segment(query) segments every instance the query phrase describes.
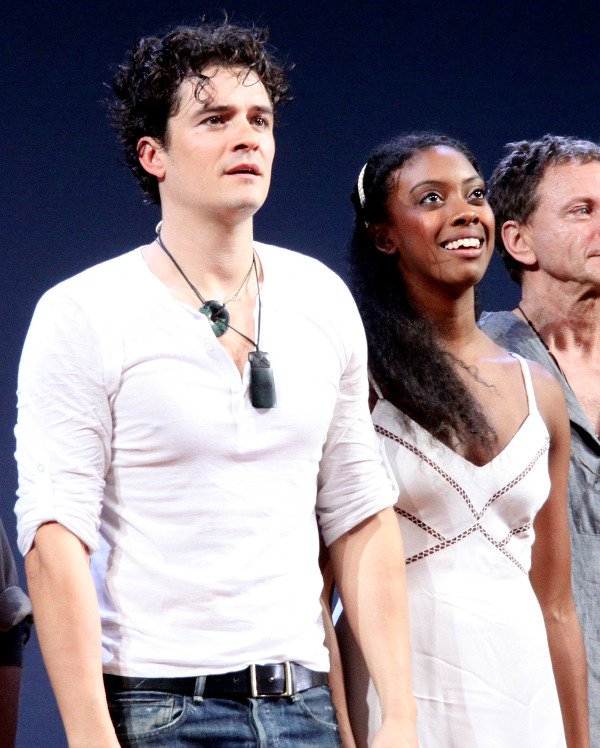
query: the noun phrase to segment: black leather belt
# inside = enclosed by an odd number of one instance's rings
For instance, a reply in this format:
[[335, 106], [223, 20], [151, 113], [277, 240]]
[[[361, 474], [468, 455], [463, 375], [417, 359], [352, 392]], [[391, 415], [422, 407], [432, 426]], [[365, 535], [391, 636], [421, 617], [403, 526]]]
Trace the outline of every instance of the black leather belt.
[[156, 691], [188, 696], [202, 696], [206, 698], [238, 698], [283, 697], [292, 696], [302, 691], [328, 683], [328, 673], [314, 671], [296, 663], [285, 662], [280, 664], [251, 665], [243, 670], [216, 675], [174, 678], [141, 678], [104, 674], [104, 683], [107, 694], [125, 691]]

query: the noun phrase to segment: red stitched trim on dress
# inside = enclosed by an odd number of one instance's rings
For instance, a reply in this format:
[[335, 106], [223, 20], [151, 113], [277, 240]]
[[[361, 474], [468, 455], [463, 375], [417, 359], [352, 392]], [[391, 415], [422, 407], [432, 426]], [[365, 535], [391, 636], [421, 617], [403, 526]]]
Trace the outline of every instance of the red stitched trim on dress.
[[474, 533], [477, 529], [481, 529], [477, 522], [469, 528], [465, 530], [453, 538], [447, 539], [440, 543], [424, 550], [407, 558], [405, 562], [407, 565], [419, 560], [423, 559], [449, 547], [459, 542]]
[[409, 442], [408, 442], [389, 431], [375, 424], [375, 431], [380, 434], [398, 443], [413, 453], [425, 462], [452, 486], [463, 499], [475, 517], [477, 517], [477, 513], [466, 492], [458, 483], [439, 466], [420, 450]]
[[478, 515], [479, 520], [491, 505], [491, 504], [514, 487], [531, 471], [541, 456], [547, 452], [549, 448], [549, 437], [547, 437], [543, 445], [538, 451], [531, 461], [522, 472], [502, 488], [497, 491], [486, 503]]
[[508, 551], [504, 545], [494, 539], [484, 528], [480, 527], [480, 531], [485, 538], [500, 551], [522, 571], [525, 573], [527, 573], [526, 569], [522, 566], [512, 554]]
[[520, 534], [529, 530], [532, 526], [532, 522], [529, 522], [519, 527], [512, 529], [504, 539], [499, 543], [503, 546], [507, 544], [514, 535]]
[[441, 541], [446, 541], [446, 538], [440, 533], [433, 528], [428, 525], [419, 518], [412, 515], [405, 510], [399, 507], [394, 506], [394, 511], [398, 514], [404, 517], [418, 526], [425, 531], [436, 538]]
[[413, 523], [441, 542], [409, 557], [404, 561], [407, 565], [426, 558], [459, 542], [479, 530], [485, 539], [490, 543], [523, 572], [528, 573], [522, 565], [505, 547], [513, 536], [528, 530], [531, 526], [531, 522], [511, 530], [503, 540], [497, 541], [481, 526], [479, 521], [495, 501], [513, 488], [530, 472], [541, 457], [549, 448], [549, 440], [547, 436], [543, 445], [522, 472], [503, 487], [493, 494], [480, 511], [476, 511], [465, 490], [436, 463], [414, 445], [379, 425], [375, 425], [375, 431], [381, 435], [399, 444], [419, 458], [428, 465], [444, 479], [463, 499], [477, 521], [473, 525], [452, 538], [446, 538], [439, 532], [418, 518], [400, 507], [394, 506], [396, 513]]

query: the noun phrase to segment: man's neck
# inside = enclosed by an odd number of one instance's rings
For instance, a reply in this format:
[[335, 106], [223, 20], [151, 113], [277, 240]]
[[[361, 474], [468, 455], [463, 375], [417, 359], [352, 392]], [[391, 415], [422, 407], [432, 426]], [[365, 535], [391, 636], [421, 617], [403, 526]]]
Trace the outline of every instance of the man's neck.
[[[562, 281], [554, 284], [552, 288], [542, 287], [534, 283], [524, 283], [520, 308], [545, 343], [553, 352], [578, 353], [600, 358], [600, 289], [597, 295], [583, 290], [579, 287]], [[514, 310], [519, 315], [520, 310]]]
[[531, 283], [525, 283], [523, 290], [523, 296], [520, 306], [515, 312], [519, 316], [525, 315], [553, 356], [596, 434], [600, 434], [600, 392], [597, 385], [600, 377], [600, 298], [589, 289], [583, 290], [580, 284], [577, 290], [573, 284], [565, 283], [560, 288], [557, 283], [551, 288], [542, 289]]
[[[200, 286], [208, 296], [222, 296], [222, 289], [228, 289], [237, 283], [247, 271], [253, 257], [253, 226], [252, 217], [243, 221], [231, 222], [205, 219], [197, 220], [176, 210], [167, 210], [163, 209], [163, 217], [161, 229], [161, 238], [166, 246], [184, 270], [188, 278], [196, 285]], [[157, 252], [160, 264], [169, 266], [169, 259], [165, 256], [162, 263]]]

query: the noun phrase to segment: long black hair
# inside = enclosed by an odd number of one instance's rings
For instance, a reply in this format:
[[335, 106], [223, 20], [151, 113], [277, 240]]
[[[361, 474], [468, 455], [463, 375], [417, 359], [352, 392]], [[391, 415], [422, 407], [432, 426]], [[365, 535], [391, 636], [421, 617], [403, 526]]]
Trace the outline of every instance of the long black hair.
[[478, 173], [483, 174], [475, 158], [465, 145], [447, 136], [429, 133], [415, 133], [401, 136], [379, 147], [371, 154], [351, 197], [355, 210], [355, 227], [351, 243], [351, 288], [363, 319], [369, 347], [369, 365], [373, 377], [386, 396], [400, 411], [405, 425], [409, 426], [407, 415], [440, 440], [450, 446], [471, 441], [476, 436], [490, 452], [495, 441], [495, 434], [479, 405], [459, 375], [457, 367], [476, 375], [466, 364], [443, 349], [438, 342], [435, 329], [425, 315], [411, 301], [395, 257], [378, 250], [367, 229], [370, 224], [382, 223], [388, 220], [388, 204], [398, 170], [420, 152], [439, 146], [446, 146], [464, 155]]

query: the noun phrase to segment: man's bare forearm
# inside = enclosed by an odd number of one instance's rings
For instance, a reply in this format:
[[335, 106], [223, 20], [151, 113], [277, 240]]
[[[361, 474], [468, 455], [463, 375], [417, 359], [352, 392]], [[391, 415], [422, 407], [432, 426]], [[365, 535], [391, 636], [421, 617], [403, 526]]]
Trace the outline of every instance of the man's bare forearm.
[[404, 556], [399, 528], [392, 509], [387, 509], [372, 517], [333, 543], [330, 550], [336, 582], [344, 605], [345, 614], [362, 651], [380, 700], [383, 720], [382, 727], [373, 745], [407, 747], [417, 746], [416, 731], [416, 711], [411, 683]]
[[119, 746], [110, 719], [102, 680], [100, 620], [96, 594], [91, 576], [87, 551], [79, 539], [59, 524], [53, 523], [42, 526], [37, 532], [34, 546], [26, 556], [26, 570], [40, 647], [62, 717], [70, 748], [110, 748]]
[[349, 718], [345, 689], [342, 662], [336, 632], [333, 624], [330, 600], [332, 584], [328, 583], [331, 573], [324, 573], [325, 588], [321, 597], [321, 602], [325, 636], [325, 644], [328, 650], [330, 662], [329, 683], [332, 693], [332, 698], [335, 709], [343, 748], [357, 748], [353, 735]]

